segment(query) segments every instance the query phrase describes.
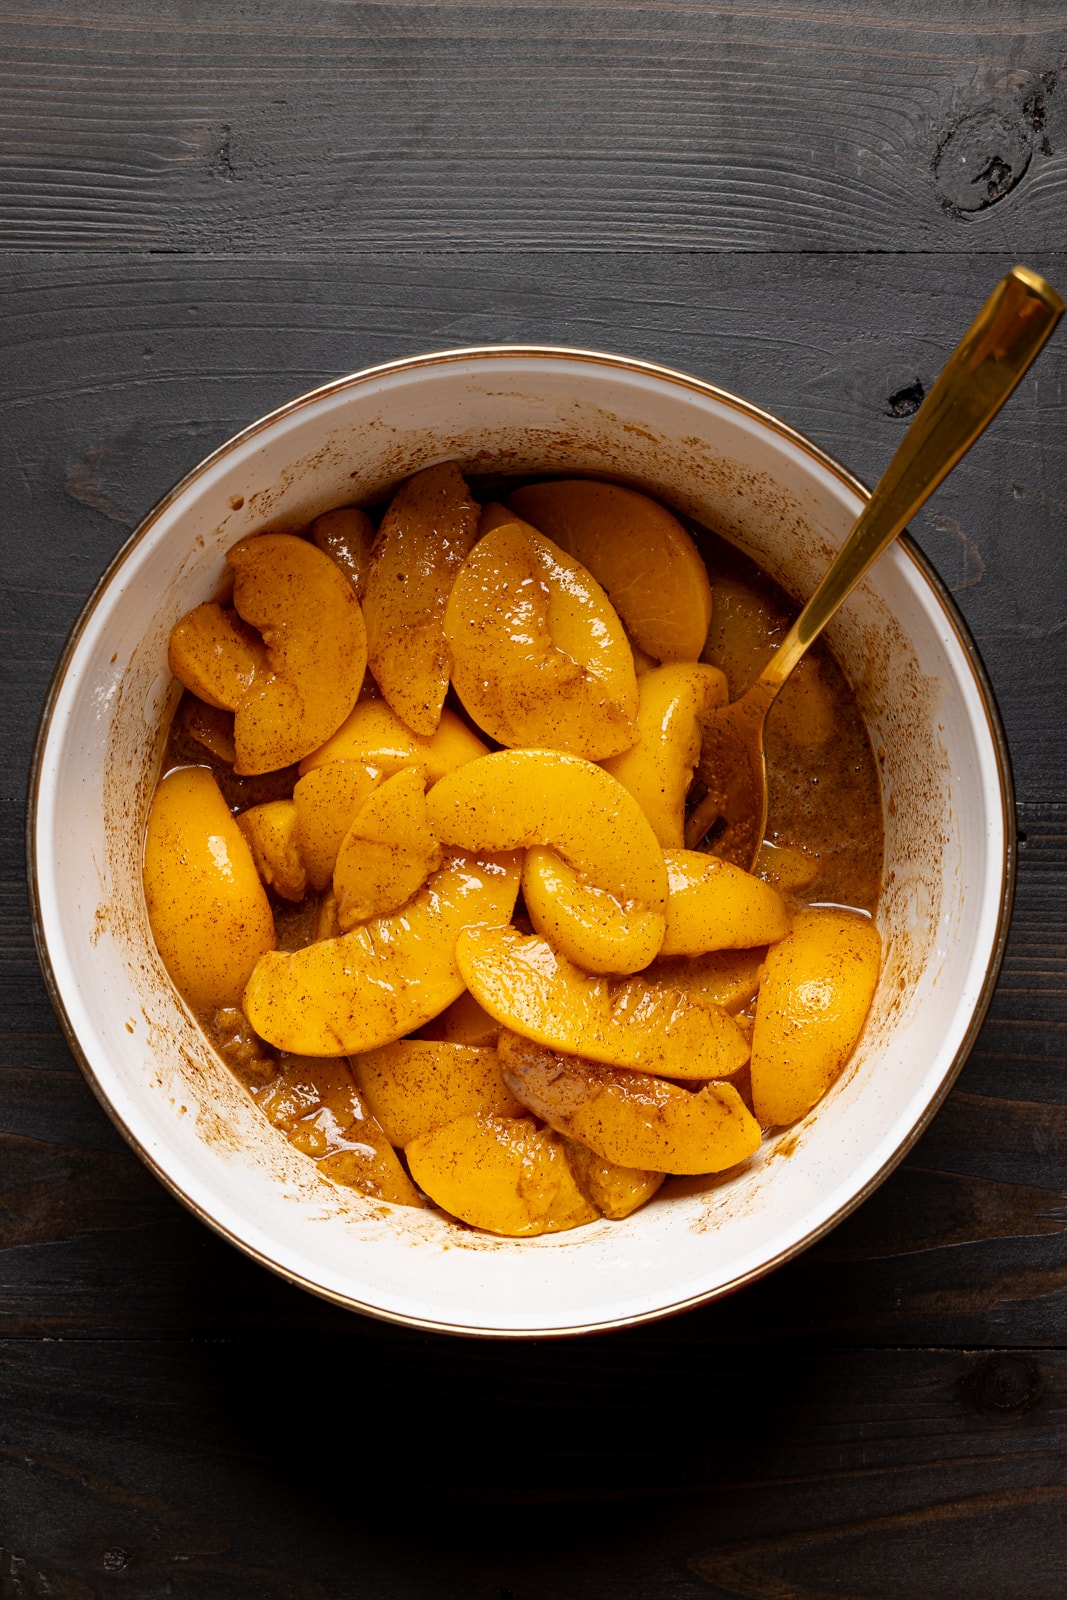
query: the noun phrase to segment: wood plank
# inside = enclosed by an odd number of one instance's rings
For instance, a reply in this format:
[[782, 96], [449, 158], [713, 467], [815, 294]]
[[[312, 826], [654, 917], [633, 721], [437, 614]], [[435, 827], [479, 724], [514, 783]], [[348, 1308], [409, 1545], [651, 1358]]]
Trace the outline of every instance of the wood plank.
[[48, 249], [297, 251], [619, 249], [939, 251], [1061, 250], [1067, 167], [1067, 100], [1060, 72], [1067, 50], [1067, 19], [1049, 0], [1025, 0], [1008, 13], [988, 0], [961, 9], [951, 0], [853, 8], [843, 0], [769, 0], [748, 4], [614, 0], [526, 4], [331, 3], [246, 0], [241, 5], [165, 0], [147, 15], [135, 0], [97, 0], [89, 12], [26, 0], [0, 17], [0, 103], [12, 108], [0, 127], [0, 228], [9, 244]]
[[[239, 427], [317, 382], [383, 359], [467, 343], [526, 340], [614, 349], [688, 370], [745, 396], [804, 431], [869, 481], [877, 477], [907, 425], [899, 395], [932, 381], [969, 319], [1014, 255], [995, 260], [681, 254], [660, 256], [574, 254], [466, 257], [226, 260], [161, 257], [0, 257], [0, 358], [18, 381], [0, 404], [0, 472], [8, 491], [5, 582], [0, 589], [0, 677], [10, 691], [0, 704], [0, 795], [21, 795], [35, 716], [64, 637], [101, 569], [139, 519], [176, 478]], [[1067, 341], [1055, 339], [1000, 419], [936, 495], [913, 530], [953, 590], [984, 654], [1006, 722], [1020, 801], [1042, 803], [1066, 799], [1061, 748], [1067, 657], [1062, 598], [1067, 589]], [[1065, 287], [1058, 258], [1032, 255], [1029, 262]]]
[[487, 1600], [592, 1600], [611, 1593], [647, 1600], [826, 1600], [914, 1600], [917, 1584], [937, 1600], [1059, 1600], [1067, 1574], [1061, 1524], [1067, 1499], [1062, 1441], [1067, 1414], [1067, 1356], [1063, 1352], [829, 1351], [802, 1342], [767, 1365], [761, 1354], [717, 1351], [675, 1325], [573, 1344], [514, 1347], [391, 1335], [365, 1323], [350, 1337], [297, 1336], [280, 1349], [270, 1341], [0, 1343], [0, 1593], [88, 1600], [118, 1587], [136, 1600], [257, 1594], [269, 1600], [323, 1600], [332, 1595], [483, 1597]]

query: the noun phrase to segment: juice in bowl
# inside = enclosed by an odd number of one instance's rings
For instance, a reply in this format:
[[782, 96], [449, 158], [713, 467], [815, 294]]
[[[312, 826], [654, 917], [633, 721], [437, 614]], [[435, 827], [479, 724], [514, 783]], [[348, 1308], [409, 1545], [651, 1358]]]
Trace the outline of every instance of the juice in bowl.
[[[640, 681], [688, 665], [705, 686], [733, 674], [732, 692], [781, 626], [780, 593], [808, 594], [863, 505], [863, 490], [813, 446], [741, 401], [679, 374], [593, 353], [512, 348], [454, 352], [379, 368], [307, 395], [232, 441], [187, 478], [141, 527], [90, 604], [57, 675], [37, 756], [34, 827], [40, 933], [61, 1015], [99, 1095], [143, 1157], [197, 1213], [275, 1271], [346, 1305], [417, 1325], [473, 1333], [544, 1336], [634, 1323], [711, 1298], [757, 1276], [817, 1238], [879, 1181], [922, 1130], [962, 1061], [992, 990], [1010, 895], [1008, 776], [995, 710], [955, 609], [908, 545], [889, 552], [829, 628], [828, 650], [788, 692], [771, 728], [772, 813], [783, 850], [760, 863], [763, 912], [787, 917], [769, 928], [752, 921], [717, 951], [691, 953], [707, 930], [676, 946], [600, 959], [581, 946], [580, 889], [600, 890], [645, 925], [666, 913], [639, 846], [649, 815], [619, 774], [634, 744], [577, 751], [499, 719], [532, 713], [529, 694], [506, 701], [484, 651], [469, 651], [449, 711], [468, 756], [426, 786], [427, 764], [403, 760], [362, 798], [364, 852], [336, 886], [320, 855], [279, 893], [284, 818], [300, 783], [371, 750], [314, 762], [336, 729], [305, 752], [283, 751], [289, 792], [221, 797], [247, 814], [241, 846], [273, 878], [255, 964], [261, 979], [243, 1006], [211, 1004], [214, 1045], [177, 994], [151, 935], [142, 881], [142, 840], [159, 777], [168, 763], [211, 777], [229, 766], [220, 725], [179, 699], [167, 658], [175, 625], [207, 602], [228, 601], [227, 552], [254, 565], [263, 531], [322, 554], [305, 531], [337, 506], [376, 507], [445, 462], [483, 503], [511, 500], [454, 565], [469, 576], [480, 543], [496, 555], [454, 608], [453, 631], [494, 637], [499, 596], [524, 548], [509, 529], [537, 526], [529, 501], [549, 479], [628, 485], [667, 508], [700, 543], [722, 605], [705, 644], [672, 663], [637, 645], [623, 623], [632, 679], [599, 695], [596, 738], [640, 716]], [[286, 1079], [286, 1057], [353, 1058], [362, 1106], [389, 1083], [389, 1052], [424, 1082], [444, 1042], [476, 1053], [503, 1026], [493, 1125], [518, 1126], [532, 1191], [565, 1160], [572, 1185], [557, 1192], [568, 1225], [512, 1237], [405, 1200], [427, 1194], [455, 1215], [468, 1203], [445, 1182], [449, 1171], [478, 1169], [461, 1117], [451, 1118], [452, 1139], [398, 1124], [379, 1149], [397, 1187], [352, 1188], [367, 1137], [351, 1137], [351, 1078]], [[401, 909], [377, 910], [399, 844], [435, 878], [434, 850], [495, 863], [498, 909], [455, 928], [467, 1015], [449, 1015], [455, 996], [398, 1019], [395, 1039], [345, 1033], [307, 1049], [321, 987], [298, 976], [306, 951], [340, 949]], [[803, 962], [763, 961], [763, 950], [790, 951], [810, 918], [862, 923], [878, 983], [858, 1047], [815, 1107], [761, 1103], [748, 1063], [753, 974], [785, 993], [804, 985]], [[714, 1171], [635, 1159], [632, 1140], [591, 1149], [589, 1108], [615, 1072], [663, 1100], [710, 1101], [742, 1137]], [[649, 1072], [665, 995], [676, 995], [724, 950], [758, 952], [736, 960], [731, 993], [685, 999], [717, 1019], [716, 1065], [688, 1045]], [[644, 1204], [609, 1198], [596, 1165], [645, 1174]], [[372, 678], [390, 678], [398, 706], [417, 657], [410, 638]], [[631, 1055], [596, 1061], [604, 996]], [[351, 715], [398, 716], [388, 697], [360, 687]], [[666, 763], [676, 794], [687, 738], [677, 717]], [[349, 927], [319, 924], [328, 879]], [[617, 841], [610, 882], [579, 850], [605, 853]], [[838, 798], [820, 811], [809, 796], [833, 781]], [[799, 913], [805, 898], [853, 908]], [[500, 908], [523, 880], [523, 911]], [[667, 1038], [688, 1036], [675, 1004]], [[876, 909], [882, 814], [885, 868]], [[337, 661], [316, 677], [339, 688]], [[585, 838], [560, 840], [561, 818]], [[609, 806], [589, 787], [613, 785]], [[610, 557], [599, 587], [611, 599]]]
[[[399, 487], [375, 525], [359, 507], [337, 508], [314, 520], [304, 537], [269, 532], [240, 541], [229, 554], [233, 592], [194, 608], [172, 630], [169, 663], [184, 689], [146, 829], [145, 886], [151, 929], [170, 975], [201, 1026], [272, 1122], [329, 1177], [375, 1199], [417, 1206], [427, 1197], [463, 1223], [509, 1237], [529, 1237], [632, 1214], [672, 1176], [720, 1174], [749, 1159], [766, 1129], [794, 1123], [817, 1102], [853, 1052], [882, 964], [874, 916], [881, 870], [881, 801], [875, 761], [851, 692], [826, 650], [810, 655], [783, 693], [772, 722], [773, 831], [752, 873], [685, 843], [703, 790], [702, 714], [744, 692], [788, 623], [785, 596], [706, 529], [695, 537], [659, 503], [632, 489], [583, 477], [504, 486], [479, 504], [454, 461], [427, 467]], [[717, 609], [699, 543], [715, 549]]]

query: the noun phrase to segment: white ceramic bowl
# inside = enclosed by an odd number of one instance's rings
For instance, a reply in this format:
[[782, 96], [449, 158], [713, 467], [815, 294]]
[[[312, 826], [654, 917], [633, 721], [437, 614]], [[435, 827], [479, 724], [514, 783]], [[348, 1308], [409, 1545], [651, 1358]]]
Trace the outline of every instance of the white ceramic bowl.
[[212, 1053], [172, 989], [149, 936], [140, 872], [142, 834], [174, 694], [165, 656], [174, 620], [216, 590], [230, 545], [260, 527], [297, 528], [333, 504], [375, 499], [417, 468], [450, 457], [477, 472], [587, 472], [631, 479], [735, 540], [798, 598], [809, 593], [862, 506], [863, 488], [815, 447], [766, 414], [698, 380], [628, 359], [571, 350], [494, 346], [425, 356], [369, 370], [314, 391], [245, 430], [193, 470], [141, 524], [92, 595], [59, 664], [42, 721], [32, 780], [30, 846], [38, 945], [60, 1019], [97, 1095], [134, 1148], [175, 1194], [226, 1238], [288, 1279], [349, 1307], [423, 1328], [502, 1336], [546, 1336], [630, 1325], [703, 1302], [754, 1279], [815, 1241], [877, 1185], [917, 1138], [956, 1075], [985, 1012], [999, 965], [1011, 898], [1013, 843], [1010, 777], [996, 712], [975, 653], [951, 601], [907, 541], [889, 550], [831, 627], [830, 639], [858, 694], [882, 763], [886, 813], [886, 886], [878, 917], [888, 956], [870, 1020], [852, 1064], [823, 1101], [797, 1126], [770, 1140], [743, 1170], [720, 1179], [670, 1181], [657, 1201], [627, 1219], [525, 1242], [487, 1238], [432, 1213], [385, 1206], [331, 1185], [271, 1127]]

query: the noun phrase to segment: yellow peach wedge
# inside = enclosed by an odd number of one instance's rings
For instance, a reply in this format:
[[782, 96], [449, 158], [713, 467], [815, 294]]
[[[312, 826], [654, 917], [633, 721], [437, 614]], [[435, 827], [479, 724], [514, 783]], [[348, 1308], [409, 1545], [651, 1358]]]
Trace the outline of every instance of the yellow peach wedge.
[[379, 769], [388, 778], [408, 766], [420, 771], [429, 785], [457, 767], [488, 752], [488, 748], [452, 710], [445, 708], [435, 733], [426, 738], [413, 734], [384, 700], [366, 700], [360, 702], [333, 736], [321, 747], [307, 756], [300, 764], [301, 775], [340, 760], [354, 760]]
[[713, 617], [704, 648], [698, 653], [702, 659], [720, 668], [726, 675], [731, 700], [737, 699], [756, 679], [773, 654], [785, 631], [780, 614], [744, 582], [719, 574], [716, 579]]
[[602, 763], [639, 801], [662, 847], [683, 847], [685, 799], [701, 749], [701, 715], [728, 702], [725, 674], [704, 662], [671, 663], [650, 669], [639, 677], [638, 740], [631, 749]]
[[557, 954], [544, 939], [499, 927], [466, 928], [457, 940], [456, 957], [462, 976], [480, 1004], [502, 1025], [548, 1047], [610, 1065], [682, 1080], [703, 1080], [730, 1076], [748, 1061], [749, 1048], [733, 1019], [720, 1009], [672, 990], [658, 989], [633, 976], [612, 985], [606, 977], [587, 974]]
[[506, 1032], [498, 1045], [504, 1080], [519, 1100], [558, 1132], [585, 1145], [608, 1163], [649, 1172], [692, 1175], [723, 1171], [747, 1159], [760, 1145], [760, 1128], [735, 1090], [728, 1084], [708, 1083], [697, 1093], [640, 1073], [609, 1068], [589, 1061], [570, 1059]]
[[820, 864], [817, 858], [800, 847], [791, 844], [771, 842], [765, 839], [761, 845], [752, 872], [784, 895], [808, 888], [818, 877]]
[[183, 686], [207, 705], [225, 711], [234, 711], [258, 674], [268, 671], [266, 645], [258, 634], [244, 623], [233, 609], [209, 602], [197, 607], [178, 621], [170, 636], [168, 655], [170, 670]]
[[489, 852], [541, 845], [551, 848], [589, 884], [648, 911], [662, 911], [666, 905], [667, 878], [662, 851], [640, 806], [623, 786], [591, 761], [541, 748], [498, 751], [463, 766], [439, 781], [426, 796], [430, 831], [446, 846]]
[[299, 846], [311, 888], [320, 893], [331, 883], [338, 852], [355, 816], [375, 788], [382, 782], [384, 775], [380, 769], [357, 760], [339, 760], [322, 767], [316, 767], [298, 780], [293, 791], [293, 800], [297, 813]]
[[540, 847], [528, 848], [521, 878], [526, 909], [535, 930], [566, 958], [584, 970], [595, 973], [631, 974], [645, 968], [658, 952], [665, 932], [665, 915], [636, 906], [629, 908], [607, 891], [588, 884], [553, 851]]
[[267, 644], [269, 672], [258, 674], [235, 708], [236, 772], [250, 776], [293, 764], [323, 743], [341, 725], [357, 701], [366, 666], [366, 638], [362, 614], [353, 587], [332, 559], [307, 541], [285, 534], [265, 534], [244, 539], [227, 556], [235, 572], [234, 604], [240, 616], [257, 628]]
[[405, 905], [442, 862], [442, 849], [427, 827], [425, 788], [420, 772], [408, 767], [390, 778], [372, 792], [354, 818], [338, 852], [333, 878], [339, 926], [343, 932], [372, 918], [390, 915]]
[[445, 630], [453, 658], [452, 678], [463, 705], [478, 726], [504, 746], [559, 749], [597, 760], [627, 750], [636, 737], [637, 690], [632, 655], [622, 626], [601, 586], [577, 563], [534, 530], [514, 520], [489, 532], [479, 541], [457, 575], [445, 614]]
[[601, 583], [635, 643], [657, 661], [694, 661], [702, 654], [712, 612], [712, 592], [705, 567], [691, 535], [667, 509], [640, 492], [614, 484], [585, 480], [564, 480], [530, 485], [509, 496], [508, 505], [584, 566]]
[[684, 850], [665, 850], [670, 893], [667, 907], [666, 930], [660, 951], [661, 956], [697, 956], [717, 949], [741, 949], [770, 944], [784, 938], [790, 930], [790, 919], [780, 895], [771, 885], [733, 865], [706, 853]]
[[521, 860], [516, 856], [481, 857], [473, 855], [452, 855], [400, 913], [375, 919], [348, 933], [320, 941], [292, 953], [271, 952], [258, 962], [244, 991], [243, 1004], [246, 1016], [259, 1035], [276, 1048], [313, 1056], [359, 1053], [390, 1043], [428, 1022], [461, 994], [466, 986], [456, 964], [456, 943], [460, 931], [473, 925], [501, 926], [509, 921], [518, 891]]
[[258, 959], [275, 946], [275, 932], [269, 904], [248, 845], [210, 772], [203, 768], [182, 768], [169, 773], [157, 788], [148, 819], [143, 868], [145, 893], [150, 924], [159, 953], [176, 987], [194, 1010], [236, 1004]]
[[478, 511], [456, 464], [448, 461], [428, 468], [409, 479], [395, 494], [384, 517], [371, 556], [363, 594], [371, 669], [388, 703], [412, 732], [431, 737], [438, 726], [453, 664], [443, 625], [446, 602], [454, 579], [477, 537]]
[[392, 1145], [405, 1148], [412, 1140], [462, 1116], [484, 1112], [505, 1117], [523, 1116], [525, 1111], [504, 1084], [495, 1046], [473, 1047], [460, 1044], [405, 1039], [352, 1058], [351, 1064], [357, 1087]]
[[478, 1003], [469, 991], [465, 991], [459, 998], [419, 1030], [419, 1037], [425, 1040], [477, 1046], [495, 1046], [500, 1026]]
[[693, 958], [659, 958], [642, 973], [643, 980], [653, 987], [671, 989], [687, 994], [693, 999], [718, 1006], [733, 1016], [749, 1004], [758, 991], [760, 972], [766, 953], [763, 947], [744, 950], [718, 950]]
[[236, 818], [238, 826], [250, 846], [260, 878], [281, 897], [293, 901], [302, 901], [307, 891], [307, 876], [299, 844], [297, 807], [292, 800], [282, 799], [251, 807]]
[[600, 1213], [613, 1220], [621, 1220], [646, 1203], [664, 1183], [665, 1173], [618, 1165], [598, 1155], [585, 1145], [572, 1140], [565, 1140], [568, 1161], [579, 1187]]
[[294, 1146], [315, 1160], [320, 1171], [342, 1186], [351, 1187], [368, 1196], [402, 1205], [419, 1206], [423, 1203], [373, 1114], [365, 1108], [345, 1060], [282, 1055], [277, 1076], [253, 1093], [258, 1105]]
[[370, 553], [375, 539], [375, 529], [366, 513], [355, 507], [340, 507], [324, 513], [313, 520], [308, 531], [315, 545], [331, 557], [349, 579], [359, 596], [362, 590], [369, 564]]
[[821, 1098], [839, 1073], [857, 1043], [877, 985], [881, 959], [881, 941], [874, 923], [859, 914], [831, 908], [809, 908], [795, 914], [791, 935], [768, 952], [757, 1002], [751, 1061], [753, 1105], [757, 1117], [767, 1127], [794, 1122]]
[[237, 757], [233, 739], [233, 714], [203, 702], [191, 694], [183, 698], [179, 713], [179, 725], [184, 733], [217, 759], [231, 766]]
[[550, 1130], [537, 1127], [530, 1118], [510, 1119], [483, 1113], [463, 1116], [411, 1142], [405, 1152], [413, 1179], [444, 1210], [475, 1227], [509, 1237], [526, 1237], [569, 1229], [596, 1219], [598, 1214], [578, 1187], [566, 1158], [563, 1142]]

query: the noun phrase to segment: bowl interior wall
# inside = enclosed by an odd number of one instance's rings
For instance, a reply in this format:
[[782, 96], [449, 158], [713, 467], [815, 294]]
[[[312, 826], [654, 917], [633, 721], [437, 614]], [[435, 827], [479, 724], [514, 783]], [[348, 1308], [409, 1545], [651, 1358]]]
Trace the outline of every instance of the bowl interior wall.
[[489, 1240], [428, 1213], [389, 1209], [331, 1186], [263, 1121], [174, 998], [149, 936], [140, 879], [141, 839], [172, 695], [165, 645], [174, 620], [218, 588], [228, 546], [257, 528], [297, 528], [333, 504], [375, 501], [413, 470], [452, 457], [474, 473], [597, 473], [641, 484], [739, 543], [796, 596], [808, 594], [860, 508], [856, 492], [801, 443], [705, 390], [596, 360], [507, 355], [432, 363], [363, 378], [291, 409], [239, 440], [199, 470], [136, 536], [86, 619], [57, 695], [40, 760], [36, 824], [40, 914], [57, 986], [97, 1090], [135, 1145], [191, 1206], [266, 1263], [324, 1293], [390, 1317], [475, 1331], [542, 1333], [634, 1320], [708, 1296], [762, 1271], [813, 1237], [891, 1162], [952, 1071], [996, 943], [1004, 841], [995, 743], [966, 652], [936, 595], [904, 550], [890, 551], [834, 624], [830, 641], [858, 693], [882, 761], [887, 813], [887, 883], [879, 918], [888, 958], [871, 1023], [852, 1065], [819, 1108], [784, 1138], [771, 1138], [746, 1170], [717, 1180], [674, 1180], [668, 1196], [630, 1218], [536, 1241]]

